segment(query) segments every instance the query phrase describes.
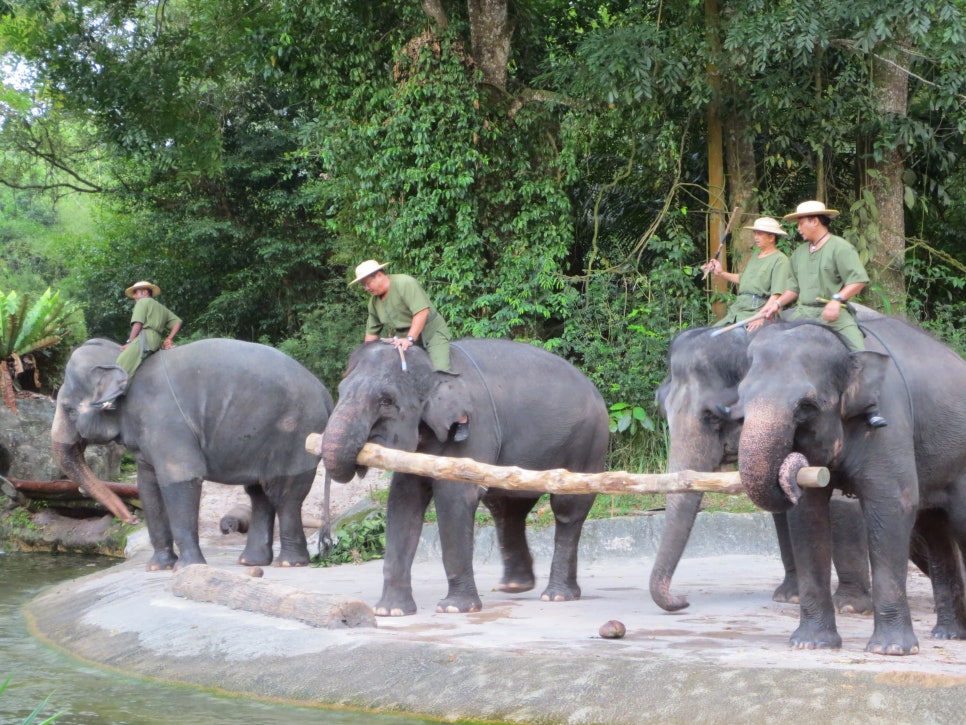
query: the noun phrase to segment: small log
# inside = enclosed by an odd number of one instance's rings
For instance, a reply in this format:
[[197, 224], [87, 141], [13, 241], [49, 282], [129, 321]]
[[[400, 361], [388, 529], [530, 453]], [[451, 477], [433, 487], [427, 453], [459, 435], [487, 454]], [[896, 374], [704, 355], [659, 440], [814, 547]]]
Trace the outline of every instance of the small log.
[[236, 532], [241, 533], [247, 533], [250, 525], [251, 515], [251, 506], [247, 504], [242, 503], [234, 506], [220, 519], [219, 526], [222, 534], [228, 534]]
[[376, 627], [376, 621], [371, 606], [359, 600], [344, 596], [333, 596], [309, 592], [265, 579], [199, 564], [188, 566], [174, 573], [167, 586], [174, 595], [197, 601], [217, 604], [240, 610], [297, 620], [311, 626], [330, 629], [365, 627]]
[[[688, 470], [662, 474], [632, 474], [624, 471], [593, 473], [570, 472], [565, 469], [534, 471], [513, 467], [484, 464], [469, 458], [454, 458], [407, 452], [386, 448], [373, 443], [366, 443], [356, 458], [359, 464], [376, 468], [511, 490], [571, 494], [662, 494], [696, 492], [712, 492], [730, 494], [744, 494], [739, 472], [699, 472]], [[805, 467], [798, 472], [797, 483], [804, 488], [825, 487], [830, 479], [828, 469], [820, 467]], [[320, 456], [322, 434], [310, 434], [306, 440], [306, 450]]]

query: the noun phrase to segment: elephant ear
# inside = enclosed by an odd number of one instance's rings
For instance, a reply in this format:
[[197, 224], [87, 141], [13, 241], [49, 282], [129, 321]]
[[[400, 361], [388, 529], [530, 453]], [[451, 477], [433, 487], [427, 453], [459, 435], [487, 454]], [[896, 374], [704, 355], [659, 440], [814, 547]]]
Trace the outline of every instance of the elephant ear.
[[841, 403], [842, 413], [842, 418], [846, 419], [865, 414], [870, 408], [878, 405], [880, 393], [886, 370], [890, 357], [884, 354], [868, 351], [850, 352], [850, 372], [848, 384], [843, 394]]
[[433, 372], [434, 379], [434, 385], [426, 399], [423, 409], [422, 420], [430, 427], [441, 442], [445, 442], [448, 438], [451, 426], [456, 423], [465, 415], [469, 415], [471, 411], [467, 407], [468, 397], [465, 384], [459, 374], [438, 370]]
[[116, 398], [124, 392], [128, 381], [128, 376], [125, 370], [117, 365], [96, 365], [91, 368], [90, 374], [93, 382], [92, 389], [92, 405], [98, 405]]

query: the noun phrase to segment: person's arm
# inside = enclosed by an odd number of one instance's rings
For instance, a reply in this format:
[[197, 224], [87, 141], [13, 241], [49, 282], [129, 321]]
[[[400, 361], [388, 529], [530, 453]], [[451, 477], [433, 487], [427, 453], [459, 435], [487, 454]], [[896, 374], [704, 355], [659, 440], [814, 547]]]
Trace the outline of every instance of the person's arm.
[[825, 306], [822, 313], [822, 318], [828, 322], [834, 322], [838, 319], [842, 306], [852, 297], [858, 294], [865, 288], [865, 282], [854, 282], [844, 286], [839, 292], [835, 293]]
[[128, 344], [129, 344], [136, 340], [141, 331], [143, 326], [141, 322], [134, 321], [131, 325], [131, 329], [127, 340], [122, 347], [122, 349], [126, 348]]
[[718, 259], [713, 259], [701, 269], [709, 268], [713, 276], [720, 277], [730, 283], [737, 285], [739, 284], [740, 274], [724, 271], [723, 267]]
[[798, 297], [798, 293], [791, 290], [787, 290], [776, 297], [772, 297], [761, 309], [761, 313], [763, 317], [770, 318], [795, 301]]
[[172, 324], [170, 333], [162, 343], [162, 349], [171, 349], [173, 346], [173, 339], [182, 326], [182, 321], [179, 319]]

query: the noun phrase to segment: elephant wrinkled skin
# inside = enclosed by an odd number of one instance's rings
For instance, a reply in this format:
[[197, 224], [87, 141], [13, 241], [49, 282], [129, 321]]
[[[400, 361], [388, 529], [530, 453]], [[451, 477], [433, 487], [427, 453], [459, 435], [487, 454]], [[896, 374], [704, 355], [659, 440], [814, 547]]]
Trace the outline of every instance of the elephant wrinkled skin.
[[[684, 331], [672, 341], [669, 351], [668, 374], [657, 391], [656, 397], [669, 428], [669, 471], [693, 470], [712, 471], [736, 461], [742, 420], [730, 416], [730, 409], [738, 400], [737, 388], [748, 367], [747, 348], [750, 335], [742, 330], [712, 337], [716, 328], [697, 328]], [[837, 497], [833, 502], [835, 544], [833, 551], [839, 584], [833, 597], [838, 611], [863, 612], [871, 611], [868, 552], [864, 539], [864, 525], [857, 501]], [[683, 554], [703, 498], [699, 492], [667, 496], [665, 526], [650, 578], [650, 593], [656, 604], [669, 612], [689, 607], [686, 596], [670, 594], [671, 580]], [[798, 602], [798, 584], [785, 513], [776, 513], [774, 520], [785, 575], [772, 596], [776, 602]]]
[[116, 441], [125, 446], [137, 462], [137, 483], [154, 552], [148, 570], [172, 569], [205, 562], [197, 537], [202, 480], [243, 485], [251, 500], [252, 512], [246, 546], [238, 562], [247, 565], [267, 565], [274, 560], [273, 544], [276, 514], [279, 522], [279, 565], [307, 565], [309, 558], [300, 509], [316, 475], [319, 460], [304, 450], [306, 435], [323, 429], [334, 406], [330, 393], [311, 373], [287, 356], [267, 346], [226, 339], [207, 339], [153, 354], [140, 365], [126, 395], [116, 401], [116, 410], [94, 405], [126, 375], [115, 363], [120, 347], [111, 341], [95, 339], [80, 346], [70, 356], [51, 431], [54, 454], [66, 474], [123, 520], [131, 520], [127, 509], [88, 468], [83, 455], [86, 444]]
[[[464, 339], [451, 345], [451, 372], [434, 371], [424, 350], [416, 347], [407, 350], [405, 371], [393, 346], [375, 342], [361, 346], [352, 355], [322, 445], [323, 462], [335, 481], [347, 481], [356, 473], [358, 451], [369, 441], [400, 450], [474, 459], [479, 462], [538, 470], [561, 468], [583, 472], [604, 471], [609, 434], [607, 409], [597, 389], [570, 363], [535, 346], [498, 339]], [[447, 595], [436, 606], [439, 612], [473, 612], [483, 607], [474, 580], [472, 560], [475, 512], [481, 499], [493, 515], [504, 564], [501, 591], [523, 592], [535, 587], [533, 562], [526, 539], [525, 518], [541, 495], [535, 492], [513, 492], [396, 472], [392, 478], [387, 508], [387, 529], [383, 595], [373, 609], [379, 616], [403, 616], [417, 611], [411, 588], [411, 570], [424, 515], [432, 498], [435, 503], [443, 561], [449, 585]], [[554, 494], [549, 498], [556, 520], [555, 549], [544, 600], [562, 601], [580, 598], [577, 580], [577, 550], [581, 529], [595, 496]], [[450, 430], [465, 412], [469, 417], [469, 438], [463, 442], [451, 441]]]
[[[904, 655], [919, 651], [906, 598], [907, 563], [913, 527], [926, 548], [937, 613], [934, 637], [966, 639], [961, 553], [966, 547], [966, 384], [966, 361], [924, 332], [897, 319], [882, 316], [859, 323], [866, 335], [866, 351], [852, 353], [834, 331], [817, 323], [767, 325], [748, 344], [749, 369], [739, 386], [737, 413], [745, 416], [739, 443], [739, 468], [744, 486], [756, 504], [770, 511], [788, 510], [791, 505], [777, 485], [777, 469], [792, 451], [805, 455], [810, 465], [830, 468], [830, 489], [807, 489], [787, 515], [799, 577], [800, 625], [790, 638], [796, 648], [840, 647], [830, 592], [830, 544], [829, 501], [832, 487], [857, 495], [863, 506], [872, 567], [874, 631], [865, 649], [872, 653]], [[865, 412], [877, 401], [890, 426], [873, 430], [865, 422]]]

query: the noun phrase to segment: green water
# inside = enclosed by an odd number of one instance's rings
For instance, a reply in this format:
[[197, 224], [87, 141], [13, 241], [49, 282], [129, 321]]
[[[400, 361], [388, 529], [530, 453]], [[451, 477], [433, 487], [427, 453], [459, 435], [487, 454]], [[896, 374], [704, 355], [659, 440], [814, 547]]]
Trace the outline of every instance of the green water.
[[[60, 711], [57, 725], [266, 725], [297, 723], [323, 723], [337, 725], [412, 725], [438, 722], [422, 718], [289, 706], [238, 697], [224, 697], [186, 687], [163, 684], [126, 676], [81, 662], [43, 644], [28, 633], [22, 605], [50, 585], [88, 574], [111, 565], [116, 561], [97, 557], [8, 553], [0, 553], [0, 683], [10, 676], [8, 688], [0, 697], [0, 725], [21, 725], [36, 707], [48, 699], [36, 724]], [[320, 678], [326, 663], [319, 661]]]

